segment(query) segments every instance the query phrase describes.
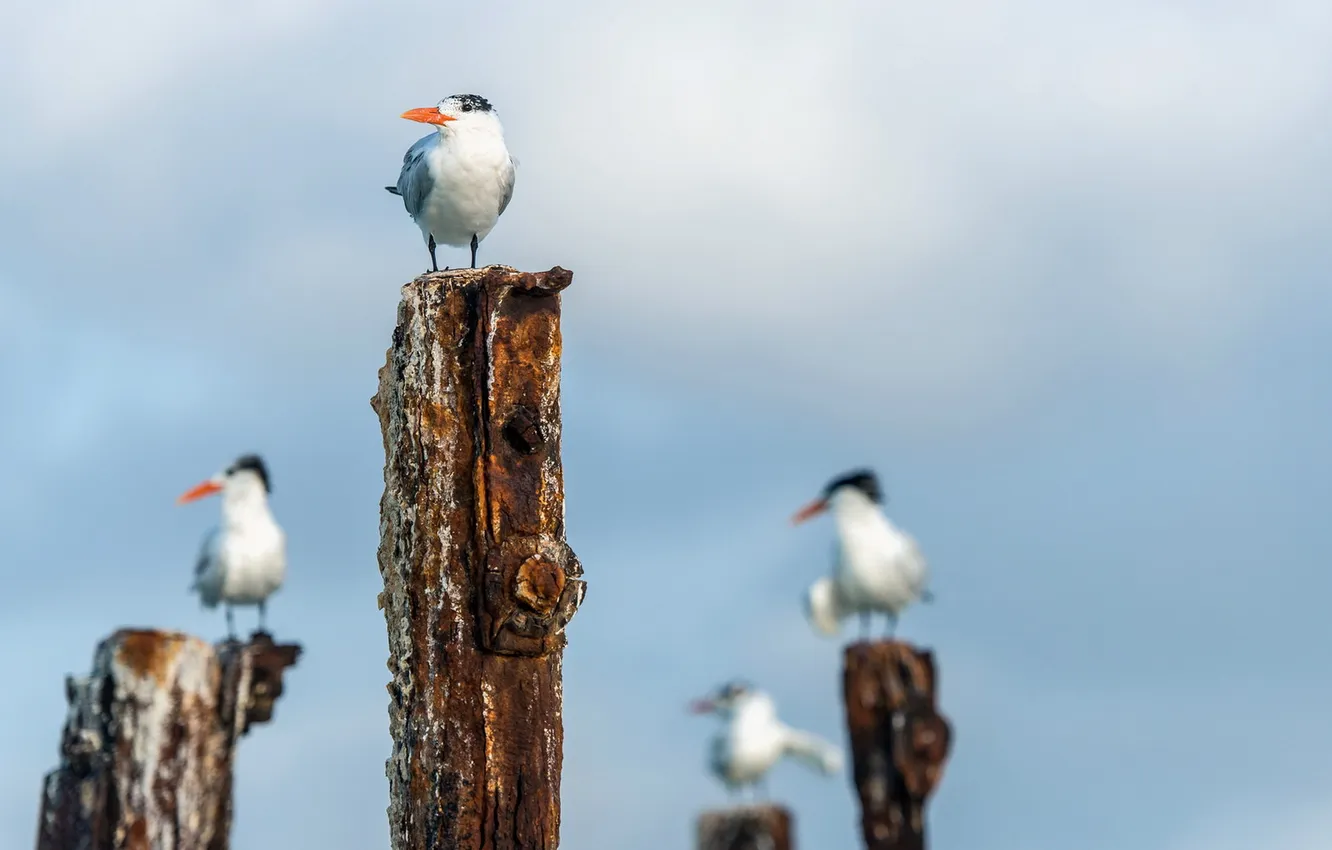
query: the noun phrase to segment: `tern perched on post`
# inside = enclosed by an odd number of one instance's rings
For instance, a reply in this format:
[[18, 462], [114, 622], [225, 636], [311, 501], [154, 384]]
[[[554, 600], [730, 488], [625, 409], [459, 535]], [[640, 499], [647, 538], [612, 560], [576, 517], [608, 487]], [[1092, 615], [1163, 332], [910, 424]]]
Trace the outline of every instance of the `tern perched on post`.
[[259, 631], [264, 631], [266, 599], [282, 585], [285, 575], [285, 535], [274, 519], [267, 502], [271, 488], [267, 467], [258, 455], [245, 455], [236, 460], [230, 467], [184, 493], [177, 502], [186, 503], [217, 493], [222, 493], [222, 524], [206, 535], [195, 568], [195, 580], [190, 590], [197, 590], [204, 606], [212, 610], [220, 602], [225, 604], [229, 638], [235, 636], [232, 606], [237, 605], [258, 605]]
[[787, 726], [778, 719], [774, 702], [768, 694], [740, 681], [733, 681], [723, 685], [708, 698], [694, 701], [690, 708], [694, 714], [717, 714], [725, 722], [712, 742], [709, 764], [711, 770], [732, 793], [743, 787], [760, 785], [766, 774], [782, 756], [790, 756], [829, 776], [841, 770], [842, 755], [839, 749], [821, 738]]
[[928, 566], [914, 539], [894, 526], [881, 510], [883, 496], [876, 476], [870, 470], [857, 470], [839, 477], [827, 485], [822, 496], [801, 509], [791, 520], [795, 525], [826, 511], [832, 512], [837, 532], [837, 544], [831, 576], [819, 579], [809, 588], [806, 599], [806, 615], [817, 630], [828, 635], [837, 635], [842, 620], [852, 614], [860, 614], [863, 633], [868, 633], [871, 614], [881, 612], [888, 616], [890, 636], [903, 609], [917, 600], [929, 601], [932, 597], [927, 589]]
[[501, 122], [490, 103], [478, 94], [450, 95], [435, 106], [409, 110], [400, 117], [436, 126], [436, 131], [417, 141], [406, 153], [397, 185], [385, 189], [402, 197], [406, 210], [418, 224], [430, 252], [433, 271], [438, 271], [435, 249], [437, 244], [471, 247], [471, 267], [475, 269], [478, 244], [488, 235], [511, 200], [515, 181], [515, 163], [506, 146]]

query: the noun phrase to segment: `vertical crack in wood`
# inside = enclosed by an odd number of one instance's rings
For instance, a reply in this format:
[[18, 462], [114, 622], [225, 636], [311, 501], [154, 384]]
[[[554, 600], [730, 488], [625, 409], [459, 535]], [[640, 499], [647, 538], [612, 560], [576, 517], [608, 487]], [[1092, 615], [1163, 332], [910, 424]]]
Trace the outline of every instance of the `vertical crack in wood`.
[[[581, 566], [565, 542], [558, 397], [560, 357], [558, 294], [572, 279], [563, 268], [536, 274], [491, 267], [427, 274], [404, 287], [396, 327], [372, 406], [380, 418], [386, 457], [379, 560], [385, 587], [380, 599], [389, 634], [389, 727], [395, 746], [386, 767], [390, 782], [390, 834], [395, 850], [555, 848], [558, 841], [562, 731], [560, 707], [563, 630], [584, 596]], [[517, 439], [505, 435], [513, 421], [521, 428]], [[525, 408], [530, 422], [514, 415]]]
[[46, 850], [227, 850], [232, 813], [232, 768], [237, 740], [255, 723], [268, 722], [281, 689], [281, 671], [295, 663], [301, 648], [275, 645], [269, 637], [257, 634], [249, 644], [225, 643], [214, 647], [199, 639], [176, 632], [123, 629], [99, 644], [89, 677], [65, 680], [69, 707], [61, 742], [61, 764], [45, 778], [36, 847]]
[[951, 727], [936, 706], [937, 680], [932, 653], [896, 640], [848, 645], [844, 654], [844, 698], [853, 759], [854, 778], [861, 804], [863, 838], [867, 850], [925, 850], [925, 803], [940, 781], [951, 743]]

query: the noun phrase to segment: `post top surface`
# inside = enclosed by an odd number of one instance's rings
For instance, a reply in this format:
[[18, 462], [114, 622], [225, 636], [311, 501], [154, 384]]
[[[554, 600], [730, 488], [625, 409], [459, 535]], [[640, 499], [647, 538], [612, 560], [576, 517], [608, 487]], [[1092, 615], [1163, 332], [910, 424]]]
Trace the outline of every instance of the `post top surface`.
[[403, 287], [404, 297], [423, 289], [433, 288], [444, 290], [464, 289], [473, 286], [496, 286], [516, 288], [538, 294], [555, 294], [568, 287], [572, 281], [573, 273], [559, 266], [540, 272], [523, 272], [511, 267], [497, 264], [480, 268], [451, 269], [421, 274]]

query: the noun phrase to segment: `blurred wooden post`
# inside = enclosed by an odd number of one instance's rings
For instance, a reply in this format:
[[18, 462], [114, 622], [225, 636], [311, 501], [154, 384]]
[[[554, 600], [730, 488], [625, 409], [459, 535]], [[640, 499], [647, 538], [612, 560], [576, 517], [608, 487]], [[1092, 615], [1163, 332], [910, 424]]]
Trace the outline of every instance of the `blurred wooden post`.
[[772, 805], [741, 807], [702, 813], [698, 821], [698, 850], [795, 850], [793, 823], [794, 819], [788, 808]]
[[861, 804], [863, 838], [867, 850], [922, 850], [926, 847], [924, 805], [940, 779], [952, 739], [948, 721], [937, 712], [935, 702], [937, 683], [932, 653], [892, 640], [849, 645], [844, 652], [844, 697], [853, 758], [854, 777]]
[[391, 757], [388, 762], [390, 835], [393, 850], [544, 850], [559, 845], [559, 787], [563, 742], [561, 669], [564, 629], [583, 598], [582, 568], [565, 541], [560, 435], [560, 293], [572, 280], [566, 269], [531, 274], [494, 266], [425, 274], [403, 287], [393, 339], [372, 405], [380, 419], [386, 455], [379, 561], [385, 587], [380, 599], [389, 635]]
[[232, 769], [236, 743], [252, 724], [270, 721], [275, 701], [282, 691], [282, 672], [298, 660], [299, 645], [274, 645], [267, 635], [257, 635], [247, 644], [228, 642], [214, 647], [198, 638], [176, 632], [124, 629], [99, 644], [90, 677], [65, 679], [69, 710], [62, 738], [60, 766], [45, 777], [36, 850], [227, 850], [232, 812]]

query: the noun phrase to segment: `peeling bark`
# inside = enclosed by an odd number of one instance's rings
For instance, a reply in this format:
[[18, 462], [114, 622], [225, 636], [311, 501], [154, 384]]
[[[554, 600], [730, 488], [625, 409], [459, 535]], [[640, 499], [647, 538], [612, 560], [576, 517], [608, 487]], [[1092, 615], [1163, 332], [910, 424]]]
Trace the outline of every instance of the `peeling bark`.
[[256, 635], [248, 645], [230, 642], [214, 647], [197, 638], [172, 631], [120, 630], [98, 646], [90, 677], [65, 679], [69, 711], [61, 743], [61, 765], [45, 778], [36, 850], [226, 850], [230, 838], [232, 769], [235, 745], [251, 724], [271, 719], [273, 702], [281, 692], [281, 670], [295, 663], [300, 647], [274, 645], [266, 635]]
[[844, 652], [844, 698], [853, 758], [854, 776], [861, 804], [863, 838], [867, 850], [922, 850], [925, 846], [924, 804], [941, 779], [951, 741], [951, 727], [936, 708], [937, 681], [932, 653], [892, 640], [849, 645]]
[[703, 813], [698, 820], [698, 850], [794, 850], [794, 840], [793, 815], [784, 807], [765, 805], [743, 807]]
[[426, 274], [404, 287], [392, 343], [372, 405], [380, 419], [386, 456], [379, 562], [385, 586], [380, 598], [389, 636], [391, 756], [387, 764], [391, 800], [388, 814], [394, 850], [545, 850], [559, 845], [559, 783], [563, 742], [561, 665], [565, 628], [583, 598], [582, 568], [565, 541], [559, 397], [560, 354], [559, 295], [573, 276], [561, 268], [535, 274], [494, 266]]

